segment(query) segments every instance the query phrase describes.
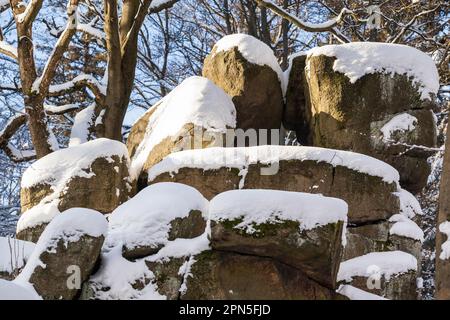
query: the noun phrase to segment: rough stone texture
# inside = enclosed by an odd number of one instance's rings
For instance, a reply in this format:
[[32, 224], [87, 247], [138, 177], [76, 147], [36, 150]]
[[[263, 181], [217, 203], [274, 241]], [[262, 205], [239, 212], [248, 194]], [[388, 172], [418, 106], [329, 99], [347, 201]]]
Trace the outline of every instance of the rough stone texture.
[[344, 250], [342, 261], [344, 261], [373, 252], [384, 251], [388, 251], [389, 223], [386, 221], [382, 221], [377, 223], [347, 228], [347, 244]]
[[[128, 199], [129, 192], [127, 187], [128, 167], [128, 161], [117, 156], [112, 156], [112, 162], [104, 158], [98, 158], [93, 161], [90, 169], [86, 170], [86, 173], [95, 173], [90, 177], [74, 177], [69, 180], [64, 190], [59, 196], [60, 201], [58, 208], [61, 212], [74, 207], [80, 207], [93, 209], [103, 213], [109, 213], [114, 210], [117, 206]], [[50, 185], [46, 184], [41, 184], [28, 188], [21, 189], [21, 208], [23, 212], [39, 204], [41, 200], [53, 192]], [[118, 196], [117, 189], [120, 191]]]
[[[447, 221], [450, 221], [450, 152], [445, 152], [443, 162], [443, 166], [439, 194], [439, 211], [437, 219], [436, 234], [436, 266], [435, 285], [436, 289], [435, 298], [442, 300], [450, 300], [450, 259], [442, 260], [440, 257], [442, 249], [441, 248], [443, 243], [448, 240], [446, 235], [440, 232], [439, 229], [440, 224]], [[445, 150], [450, 150], [450, 131], [447, 129], [447, 137], [445, 145]]]
[[[178, 238], [191, 239], [199, 236], [203, 234], [205, 230], [207, 222], [200, 211], [196, 210], [192, 210], [188, 216], [184, 218], [177, 218], [171, 222], [171, 228], [169, 234], [168, 240], [170, 241], [174, 240]], [[135, 260], [133, 259], [143, 258], [157, 253], [163, 246], [162, 244], [155, 246], [141, 246], [132, 248], [128, 248], [125, 246], [123, 246], [122, 250], [122, 254], [126, 259]]]
[[187, 289], [180, 299], [191, 300], [203, 300], [207, 299], [220, 300], [250, 299], [255, 300], [267, 299], [272, 300], [326, 300], [339, 298], [335, 291], [322, 286], [305, 276], [301, 271], [271, 259], [267, 258], [237, 254], [228, 252], [208, 251], [195, 257], [196, 262], [191, 266], [191, 273], [186, 282]]
[[288, 221], [278, 224], [261, 224], [253, 227], [258, 231], [248, 235], [244, 230], [234, 228], [240, 221], [227, 221], [211, 221], [211, 245], [213, 250], [226, 251], [261, 257], [268, 257], [300, 270], [309, 278], [329, 288], [336, 288], [336, 278], [341, 259], [343, 222], [325, 225], [311, 230], [300, 231], [299, 222]]
[[[366, 277], [353, 277], [353, 280], [349, 284], [362, 290], [381, 296], [390, 300], [418, 300], [417, 285], [416, 286], [417, 277], [416, 272], [411, 271], [409, 272], [391, 276], [389, 280], [387, 280], [382, 276], [378, 286], [374, 279], [369, 279]], [[368, 283], [371, 287], [369, 289]]]
[[420, 241], [410, 238], [400, 236], [396, 235], [389, 235], [389, 240], [387, 244], [388, 251], [395, 251], [397, 250], [406, 252], [412, 255], [417, 259], [418, 263], [418, 270], [417, 274], [420, 275], [421, 271], [422, 262], [421, 264], [422, 256], [422, 244]]
[[205, 60], [203, 70], [203, 76], [209, 79], [231, 96], [237, 111], [237, 128], [245, 129], [279, 129], [281, 125], [283, 106], [283, 96], [280, 82], [277, 73], [267, 66], [261, 66], [248, 62], [242, 55], [236, 47], [229, 50], [216, 53], [214, 50]]
[[55, 250], [44, 251], [39, 258], [45, 266], [45, 268], [39, 265], [34, 269], [29, 281], [34, 287], [38, 294], [45, 299], [53, 300], [58, 299], [70, 300], [76, 298], [81, 291], [78, 289], [69, 289], [67, 285], [67, 281], [71, 275], [68, 271], [70, 266], [78, 266], [80, 269], [80, 278], [83, 283], [89, 278], [99, 256], [102, 245], [104, 240], [104, 236], [96, 237], [84, 235], [74, 242], [66, 242], [62, 239], [58, 240]]
[[[58, 200], [58, 210], [62, 212], [68, 209], [77, 207], [93, 209], [105, 214], [112, 212], [116, 207], [127, 200], [132, 191], [129, 176], [128, 168], [129, 164], [127, 159], [116, 156], [111, 156], [112, 160], [104, 158], [98, 158], [93, 161], [90, 168], [85, 170], [86, 174], [94, 173], [89, 177], [81, 177], [77, 176], [70, 179], [61, 193], [55, 196]], [[29, 188], [22, 188], [20, 193], [21, 197], [21, 210], [24, 215], [28, 210], [37, 205], [53, 192], [51, 188], [50, 184], [39, 184]], [[44, 223], [33, 227], [22, 230], [15, 235], [19, 239], [33, 242], [37, 242], [40, 236], [48, 223]]]
[[[389, 163], [400, 172], [402, 186], [413, 192], [418, 191], [425, 185], [430, 169], [426, 161], [431, 152], [423, 149], [408, 147], [402, 144], [432, 147], [436, 146], [436, 131], [432, 112], [433, 104], [429, 99], [423, 101], [416, 87], [408, 77], [401, 75], [392, 76], [379, 73], [366, 75], [352, 84], [346, 76], [333, 70], [334, 57], [314, 56], [307, 59], [306, 64], [310, 68], [304, 74], [300, 71], [304, 64], [302, 56], [294, 59], [293, 70], [298, 75], [292, 75], [288, 86], [285, 122], [293, 124], [292, 128], [300, 131], [302, 139], [310, 145], [353, 151], [369, 155]], [[384, 142], [379, 129], [393, 117], [404, 112], [416, 117], [418, 121], [415, 130], [410, 133], [395, 134], [391, 137], [393, 142]], [[286, 119], [291, 116], [298, 117], [297, 120]], [[306, 108], [302, 99], [306, 98]], [[305, 129], [307, 122], [310, 130]]]
[[21, 240], [28, 241], [35, 243], [37, 243], [41, 234], [43, 233], [48, 223], [44, 223], [37, 226], [30, 228], [25, 229], [20, 231], [16, 233], [16, 238]]
[[[371, 222], [386, 219], [399, 212], [399, 198], [392, 193], [397, 191], [397, 186], [393, 183], [386, 183], [380, 178], [361, 173], [342, 166], [333, 167], [329, 164], [323, 162], [291, 160], [287, 161], [281, 160], [279, 164], [279, 172], [274, 175], [261, 175], [261, 170], [264, 166], [260, 164], [250, 165], [244, 183], [243, 189], [267, 189], [302, 192], [317, 193], [342, 199], [348, 203], [349, 207], [348, 218], [351, 223]], [[189, 185], [200, 191], [206, 199], [210, 199], [222, 192], [239, 188], [239, 183], [242, 178], [239, 174], [239, 169], [222, 168], [218, 170], [205, 170], [193, 168], [182, 168], [176, 173], [163, 173], [149, 183], [166, 182], [177, 182]]]
[[180, 289], [183, 282], [183, 275], [180, 275], [179, 272], [180, 268], [186, 260], [185, 258], [171, 258], [170, 260], [163, 262], [146, 262], [147, 266], [153, 273], [155, 277], [154, 281], [157, 287], [157, 291], [162, 295], [165, 295], [167, 300], [175, 300], [179, 299], [180, 293]]

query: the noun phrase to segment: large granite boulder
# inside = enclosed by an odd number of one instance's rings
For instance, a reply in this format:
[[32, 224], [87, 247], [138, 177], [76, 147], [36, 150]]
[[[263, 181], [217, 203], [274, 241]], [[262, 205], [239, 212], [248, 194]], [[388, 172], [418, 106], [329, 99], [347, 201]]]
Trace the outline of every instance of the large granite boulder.
[[261, 257], [268, 257], [302, 271], [309, 278], [331, 289], [336, 288], [336, 277], [341, 259], [342, 248], [345, 244], [345, 230], [344, 225], [347, 220], [347, 204], [342, 200], [310, 194], [271, 190], [235, 190], [222, 193], [211, 200], [210, 207], [211, 231], [211, 245], [213, 250], [232, 252]]
[[[127, 144], [131, 159], [131, 175], [134, 181], [146, 181], [146, 171], [169, 154], [177, 151], [202, 148], [213, 146], [222, 146], [227, 129], [235, 128], [236, 122], [236, 110], [230, 97], [221, 89], [208, 79], [200, 77], [190, 77], [184, 81], [169, 94], [161, 100], [147, 112], [133, 125]], [[138, 190], [146, 186], [139, 183]]]
[[338, 296], [334, 290], [325, 287], [306, 277], [302, 271], [269, 258], [218, 251], [206, 251], [195, 257], [195, 262], [190, 269], [190, 275], [186, 281], [186, 288], [180, 299], [193, 300], [268, 300], [327, 300], [334, 299]]
[[13, 280], [20, 272], [23, 268], [30, 257], [35, 247], [35, 244], [30, 242], [18, 240], [18, 239], [6, 237], [0, 237], [0, 279]]
[[100, 213], [91, 209], [73, 208], [61, 213], [53, 219], [45, 229], [25, 267], [15, 281], [21, 285], [31, 284], [38, 295], [45, 299], [74, 299], [79, 295], [82, 283], [88, 279], [96, 264], [107, 230], [107, 219]]
[[109, 217], [109, 232], [105, 243], [107, 247], [122, 246], [122, 256], [128, 259], [134, 259], [143, 258], [156, 253], [169, 242], [179, 238], [188, 239], [195, 238], [203, 234], [205, 230], [208, 216], [208, 201], [196, 190], [189, 186], [176, 183], [159, 183], [147, 187], [130, 200], [117, 208]]
[[418, 296], [417, 289], [417, 277], [418, 263], [415, 257], [407, 253], [400, 251], [391, 251], [387, 252], [374, 252], [342, 262], [338, 274], [338, 281], [342, 284], [350, 284], [355, 287], [368, 292], [393, 300], [416, 300]]
[[214, 46], [211, 53], [205, 60], [203, 68], [203, 76], [211, 80], [231, 96], [237, 111], [237, 128], [246, 129], [280, 129], [284, 102], [283, 97], [283, 73], [272, 50], [265, 44], [252, 36], [241, 34], [225, 36]]
[[102, 138], [82, 144], [57, 151], [52, 153], [32, 164], [25, 172], [22, 177], [21, 188], [21, 199], [22, 213], [17, 226], [17, 238], [28, 241], [36, 242], [48, 223], [59, 213], [71, 208], [78, 207], [89, 208], [106, 214], [112, 211], [120, 204], [128, 199], [131, 188], [128, 170], [130, 165], [128, 153], [124, 143]]
[[350, 152], [320, 148], [285, 146], [261, 146], [249, 148], [213, 148], [178, 152], [170, 155], [148, 171], [149, 183], [164, 182], [177, 182], [189, 185], [200, 191], [208, 200], [222, 192], [235, 189], [265, 189], [317, 193], [341, 199], [347, 202], [349, 209], [348, 215], [349, 223], [355, 224], [366, 223], [386, 219], [400, 211], [398, 177], [398, 172], [389, 165], [370, 157]]
[[430, 170], [427, 160], [431, 153], [430, 147], [436, 146], [436, 128], [432, 109], [435, 96], [439, 87], [439, 78], [434, 62], [426, 54], [408, 46], [374, 43], [354, 43], [350, 44], [326, 46], [310, 50], [307, 55], [299, 55], [292, 60], [291, 72], [286, 99], [285, 126], [297, 131], [301, 139], [311, 145], [354, 151], [373, 156], [394, 166], [400, 173], [402, 186], [411, 191], [419, 191], [426, 183]]

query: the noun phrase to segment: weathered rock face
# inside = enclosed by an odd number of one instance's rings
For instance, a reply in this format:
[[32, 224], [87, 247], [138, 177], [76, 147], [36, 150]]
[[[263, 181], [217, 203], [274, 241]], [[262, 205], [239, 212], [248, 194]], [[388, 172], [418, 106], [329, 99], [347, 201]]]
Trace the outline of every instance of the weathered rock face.
[[31, 283], [38, 294], [44, 299], [75, 299], [80, 291], [82, 283], [88, 279], [98, 259], [107, 229], [107, 220], [98, 212], [88, 209], [75, 208], [64, 212], [53, 219], [40, 238], [36, 248], [22, 272], [17, 279], [18, 283], [27, 282]]
[[[216, 162], [204, 165], [209, 169], [201, 169], [195, 164], [177, 165], [178, 160], [183, 163], [182, 157], [189, 157], [193, 154], [183, 153], [171, 155], [161, 163], [161, 167], [149, 172], [150, 183], [163, 182], [177, 182], [189, 185], [197, 189], [209, 200], [221, 192], [236, 189], [265, 189], [317, 193], [341, 199], [347, 202], [349, 206], [349, 223], [364, 223], [386, 219], [392, 215], [399, 212], [399, 197], [393, 193], [398, 189], [396, 184], [383, 181], [383, 178], [357, 171], [343, 165], [334, 166], [330, 163], [299, 159], [285, 160], [281, 156], [278, 163], [277, 171], [265, 175], [264, 171], [267, 165], [256, 160], [245, 164], [240, 168], [231, 163], [226, 163], [227, 157], [222, 154], [217, 154]], [[208, 150], [195, 150], [201, 159], [209, 159]], [[286, 150], [297, 150], [302, 153], [308, 147], [280, 147]], [[341, 159], [338, 151], [336, 151], [335, 159]], [[225, 148], [224, 152], [231, 152], [232, 148]], [[319, 153], [325, 149], [313, 149]], [[219, 162], [224, 159], [223, 165]], [[244, 175], [241, 170], [245, 168]], [[333, 158], [332, 153], [329, 158]], [[262, 147], [258, 147], [260, 151]]]
[[384, 251], [388, 251], [389, 223], [386, 221], [382, 221], [376, 223], [353, 227], [347, 227], [347, 246], [344, 248], [343, 261], [367, 254], [371, 252]]
[[[347, 229], [347, 244], [344, 250], [343, 261], [347, 260], [373, 252], [390, 251], [402, 251], [412, 255], [418, 260], [418, 270], [417, 274], [420, 275], [421, 269], [421, 254], [423, 237], [423, 233], [420, 228], [411, 220], [398, 214], [392, 217], [401, 218], [399, 222], [384, 220], [359, 226], [349, 226]], [[406, 230], [407, 234], [395, 234], [396, 230]], [[396, 223], [404, 224], [396, 226]]]
[[418, 299], [417, 276], [418, 261], [411, 255], [401, 251], [391, 251], [387, 252], [374, 252], [342, 262], [340, 268], [338, 275], [338, 282], [341, 284], [348, 284], [365, 291], [393, 300], [414, 300]]
[[337, 295], [334, 290], [324, 287], [308, 278], [299, 270], [272, 259], [228, 252], [212, 251], [207, 251], [195, 257], [196, 262], [192, 266], [190, 272], [191, 276], [187, 277], [186, 290], [180, 299], [196, 300], [212, 299], [216, 300], [231, 299], [267, 299], [276, 300], [280, 299], [311, 300], [321, 300], [334, 299]]
[[393, 276], [388, 280], [383, 277], [380, 278], [379, 283], [379, 288], [373, 287], [369, 289], [367, 283], [373, 283], [375, 282], [367, 277], [354, 277], [352, 281], [350, 282], [352, 286], [356, 287], [360, 289], [386, 298], [390, 300], [417, 300], [418, 297], [416, 281], [417, 283], [417, 276], [415, 272], [409, 272]]
[[291, 221], [279, 224], [266, 224], [254, 226], [260, 231], [249, 235], [245, 232], [235, 228], [239, 221], [211, 222], [211, 245], [214, 250], [226, 251], [262, 257], [269, 257], [275, 260], [300, 270], [311, 279], [329, 288], [335, 288], [337, 272], [340, 264], [342, 247], [341, 243], [343, 223], [330, 224], [300, 233], [299, 223]]
[[[425, 184], [430, 170], [426, 160], [431, 154], [426, 148], [436, 146], [436, 130], [432, 111], [433, 103], [428, 99], [423, 100], [414, 80], [405, 75], [376, 73], [364, 75], [353, 83], [344, 73], [334, 71], [335, 57], [310, 54], [307, 58], [300, 56], [293, 59], [291, 76], [287, 91], [284, 123], [289, 129], [296, 130], [303, 142], [311, 145], [353, 151], [373, 156], [394, 166], [400, 173], [402, 186], [411, 191], [420, 191]], [[408, 119], [411, 123], [404, 128], [398, 127], [399, 117]], [[424, 146], [424, 148], [410, 146]]]
[[[280, 80], [278, 74], [272, 68], [267, 65], [259, 65], [248, 61], [240, 51], [237, 45], [227, 50], [218, 52], [216, 46], [212, 52], [205, 60], [203, 68], [203, 76], [211, 80], [231, 96], [237, 111], [237, 127], [245, 130], [250, 129], [280, 129], [283, 110], [283, 95]], [[271, 54], [273, 57], [276, 63], [276, 58]]]
[[122, 246], [122, 256], [128, 259], [134, 259], [143, 258], [155, 254], [169, 242], [178, 238], [191, 239], [202, 235], [205, 231], [208, 213], [208, 201], [195, 189], [186, 185], [174, 183], [163, 183], [152, 185], [144, 189], [134, 197], [114, 210], [109, 219], [109, 231], [106, 243], [107, 247]]
[[93, 209], [103, 213], [110, 213], [120, 204], [128, 199], [131, 189], [128, 169], [130, 164], [126, 148], [122, 143], [106, 139], [100, 139], [57, 151], [39, 160], [25, 172], [22, 180], [21, 197], [22, 215], [18, 223], [17, 234], [18, 239], [36, 242], [46, 226], [56, 214], [71, 208], [80, 207]]

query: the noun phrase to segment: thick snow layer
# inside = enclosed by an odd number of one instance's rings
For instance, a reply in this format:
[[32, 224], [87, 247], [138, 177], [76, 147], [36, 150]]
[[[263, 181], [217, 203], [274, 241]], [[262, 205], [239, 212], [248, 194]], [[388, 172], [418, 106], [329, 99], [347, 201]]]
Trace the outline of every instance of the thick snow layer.
[[17, 223], [16, 229], [16, 233], [17, 233], [26, 229], [35, 227], [44, 223], [49, 223], [54, 217], [60, 213], [58, 208], [59, 200], [55, 199], [47, 203], [42, 202], [23, 213], [20, 217]]
[[178, 218], [186, 218], [192, 210], [200, 210], [204, 215], [206, 221], [208, 218], [208, 201], [195, 189], [186, 185], [175, 183], [158, 183], [149, 186], [144, 189], [133, 198], [120, 206], [109, 216], [109, 229], [106, 244], [109, 246], [115, 246], [121, 244], [130, 249], [141, 246], [151, 246], [155, 247], [167, 244], [172, 221]]
[[309, 230], [321, 226], [340, 221], [346, 222], [348, 207], [345, 201], [335, 198], [325, 197], [321, 195], [295, 192], [272, 190], [234, 190], [222, 193], [213, 198], [210, 203], [210, 219], [214, 221], [222, 221], [226, 220], [231, 221], [238, 219], [243, 219], [235, 228], [242, 229], [249, 233], [257, 232], [257, 225], [269, 223], [272, 224], [287, 221], [298, 221], [300, 224], [300, 230]]
[[401, 214], [395, 214], [388, 220], [393, 223], [394, 223], [390, 229], [389, 233], [392, 235], [396, 235], [413, 239], [422, 242], [424, 241], [424, 233], [420, 227], [413, 221]]
[[407, 113], [403, 113], [395, 116], [383, 126], [380, 130], [383, 134], [383, 141], [388, 142], [392, 140], [392, 135], [396, 132], [409, 132], [414, 130], [418, 122], [417, 118]]
[[208, 79], [201, 77], [190, 77], [184, 81], [170, 93], [160, 101], [156, 110], [150, 118], [148, 124], [144, 138], [138, 147], [133, 158], [130, 172], [133, 178], [137, 178], [149, 154], [153, 148], [166, 138], [175, 136], [187, 124], [192, 124], [196, 126], [201, 127], [211, 132], [226, 133], [227, 128], [234, 128], [236, 125], [236, 109], [230, 97], [221, 89]]
[[354, 42], [340, 45], [329, 45], [312, 49], [308, 53], [308, 57], [323, 55], [331, 57], [336, 57], [333, 68], [335, 71], [343, 73], [349, 78], [351, 83], [355, 83], [359, 79], [365, 75], [380, 72], [387, 74], [397, 74], [401, 75], [405, 74], [413, 79], [414, 83], [420, 87], [421, 99], [430, 99], [430, 94], [437, 94], [439, 87], [439, 75], [435, 64], [431, 57], [424, 53], [414, 48], [405, 45], [381, 43], [359, 42]]
[[181, 151], [169, 155], [160, 162], [148, 170], [148, 178], [150, 182], [162, 173], [177, 173], [180, 169], [185, 167], [192, 168], [198, 168], [206, 170], [214, 170], [222, 168], [232, 168], [245, 169], [251, 164], [261, 163], [269, 165], [284, 160], [298, 160], [303, 161], [308, 160], [328, 163], [334, 166], [342, 166], [366, 174], [382, 178], [385, 182], [398, 184], [399, 179], [399, 175], [398, 171], [386, 163], [371, 157], [365, 155], [352, 152], [314, 147], [288, 146], [256, 146], [258, 147], [238, 148], [212, 148]]
[[29, 289], [14, 282], [0, 279], [0, 300], [43, 300], [34, 290], [29, 290]]
[[238, 50], [247, 61], [251, 63], [263, 66], [266, 65], [276, 72], [279, 78], [282, 88], [285, 88], [285, 81], [283, 72], [271, 48], [261, 41], [252, 36], [244, 34], [234, 34], [230, 35], [227, 35], [217, 42], [213, 48], [213, 53], [217, 54], [217, 53], [230, 50], [236, 46]]
[[[102, 262], [99, 271], [90, 278], [91, 285], [95, 288], [95, 299], [118, 299], [125, 300], [129, 299], [152, 300], [157, 300], [166, 299], [166, 296], [162, 295], [158, 292], [158, 287], [153, 272], [147, 267], [146, 262], [166, 262], [171, 258], [179, 258], [186, 257], [186, 263], [181, 266], [178, 272], [185, 282], [190, 273], [190, 268], [195, 261], [193, 256], [209, 249], [208, 231], [196, 238], [190, 239], [177, 239], [170, 241], [156, 254], [145, 258], [134, 261], [130, 261], [122, 257], [122, 247], [119, 245], [104, 251], [102, 255]], [[143, 281], [148, 279], [149, 283], [142, 290], [136, 289], [132, 285], [138, 281]], [[185, 287], [184, 283], [181, 288]], [[101, 288], [109, 288], [106, 290]]]
[[447, 237], [446, 241], [442, 244], [441, 248], [441, 252], [439, 258], [442, 260], [446, 260], [450, 258], [450, 221], [445, 221], [439, 225], [439, 230], [440, 232], [445, 234]]
[[100, 213], [94, 210], [82, 208], [72, 208], [56, 216], [45, 229], [38, 241], [34, 250], [22, 272], [15, 280], [20, 284], [28, 284], [30, 277], [37, 266], [43, 266], [39, 256], [44, 252], [55, 252], [57, 244], [61, 240], [66, 244], [78, 241], [84, 235], [95, 237], [106, 236], [108, 225], [106, 218]]
[[88, 141], [89, 133], [89, 129], [92, 125], [95, 114], [95, 103], [91, 104], [91, 105], [80, 111], [76, 114], [74, 119], [74, 123], [72, 127], [71, 132], [69, 143], [69, 148], [74, 146], [79, 145]]
[[126, 147], [122, 142], [101, 138], [83, 144], [64, 149], [51, 153], [32, 164], [24, 173], [22, 177], [21, 184], [21, 188], [28, 188], [43, 183], [49, 184], [55, 188], [65, 183], [71, 178], [76, 176], [89, 177], [93, 174], [87, 174], [84, 170], [89, 169], [94, 160], [100, 158], [106, 158], [110, 160], [112, 156], [124, 157], [128, 160], [128, 152]]
[[354, 287], [350, 285], [342, 285], [335, 291], [338, 293], [346, 297], [350, 300], [389, 300], [387, 299], [382, 297], [362, 290], [358, 288]]
[[30, 242], [7, 237], [0, 237], [0, 273], [4, 272], [11, 273], [15, 270], [23, 268], [26, 262], [29, 258], [35, 248], [35, 244]]
[[[101, 266], [98, 272], [92, 276], [89, 281], [91, 282], [94, 288], [95, 298], [102, 300], [121, 300], [138, 299], [161, 300], [166, 298], [157, 292], [157, 287], [155, 283], [151, 282], [142, 290], [133, 289], [133, 284], [138, 280], [143, 281], [147, 279], [154, 280], [154, 275], [145, 264], [145, 260], [141, 259], [133, 262], [122, 257], [122, 249], [120, 245], [101, 255]], [[108, 290], [102, 290], [102, 288], [108, 288]]]
[[417, 271], [417, 259], [410, 254], [400, 251], [390, 251], [386, 252], [374, 252], [348, 260], [341, 263], [338, 274], [337, 281], [344, 281], [351, 282], [353, 277], [363, 277], [378, 276], [383, 277], [389, 281], [391, 276], [395, 276], [410, 271]]
[[423, 215], [423, 213], [420, 204], [416, 198], [411, 193], [406, 190], [402, 189], [401, 189], [395, 194], [399, 197], [400, 203], [400, 213], [404, 216], [410, 219], [414, 218], [417, 215]]

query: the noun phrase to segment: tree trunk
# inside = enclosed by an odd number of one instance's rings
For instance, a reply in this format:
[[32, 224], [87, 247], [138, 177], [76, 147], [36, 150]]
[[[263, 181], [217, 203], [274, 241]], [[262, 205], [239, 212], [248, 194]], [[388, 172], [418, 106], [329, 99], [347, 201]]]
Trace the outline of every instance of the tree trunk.
[[435, 281], [436, 293], [435, 295], [437, 299], [444, 300], [450, 300], [450, 259], [444, 260], [440, 259], [441, 249], [442, 244], [447, 240], [447, 236], [439, 231], [440, 224], [446, 221], [450, 221], [450, 128], [447, 126], [447, 134], [445, 148], [445, 152], [443, 162], [443, 166], [440, 184], [439, 203], [439, 211], [437, 219], [436, 238], [436, 255], [435, 259], [436, 263], [436, 277]]
[[[25, 26], [19, 23], [17, 24], [18, 46], [18, 63], [20, 70], [20, 74], [21, 82], [24, 98], [25, 111], [29, 117], [28, 124], [33, 145], [36, 152], [36, 157], [41, 158], [53, 151], [51, 146], [49, 143], [49, 130], [47, 126], [48, 120], [43, 107], [43, 98], [37, 94], [32, 92], [32, 87], [37, 77], [34, 57], [31, 26]], [[19, 3], [14, 9], [16, 15], [22, 13], [24, 9]]]

